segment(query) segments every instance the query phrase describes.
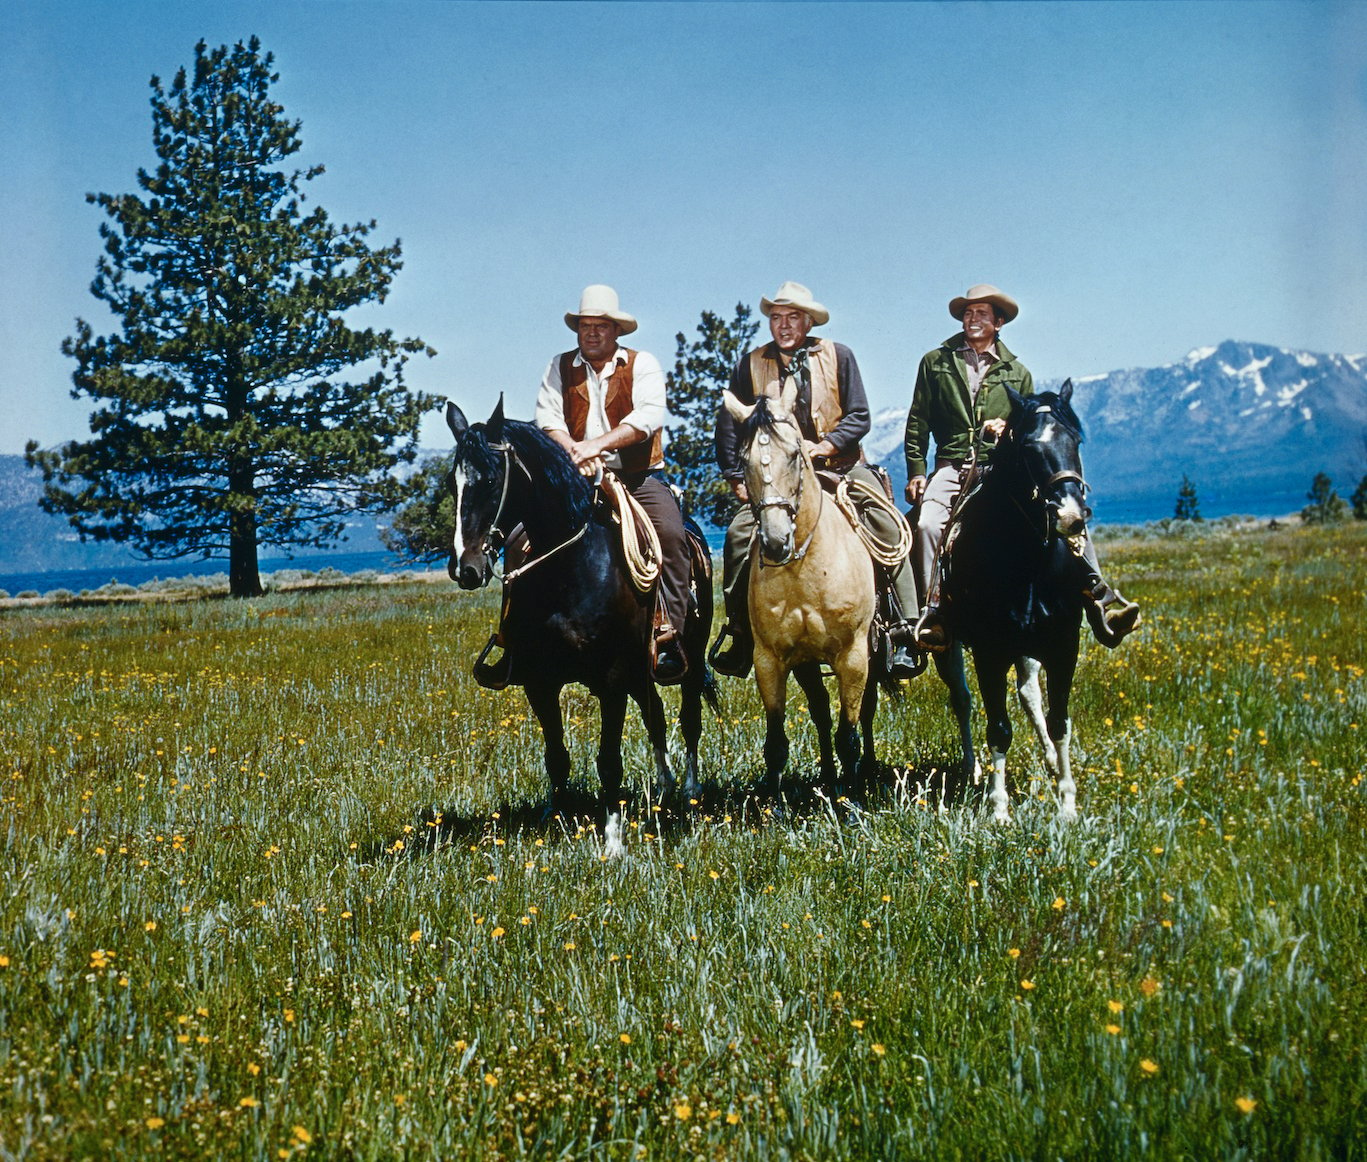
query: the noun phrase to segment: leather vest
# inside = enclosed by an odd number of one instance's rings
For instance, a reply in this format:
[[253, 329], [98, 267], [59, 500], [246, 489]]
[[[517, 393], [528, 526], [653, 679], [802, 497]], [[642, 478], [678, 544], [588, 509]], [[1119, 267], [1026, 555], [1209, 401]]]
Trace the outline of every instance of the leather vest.
[[[808, 349], [811, 394], [810, 411], [817, 442], [837, 426], [843, 417], [839, 390], [837, 353], [833, 342], [819, 338]], [[749, 353], [749, 367], [755, 396], [765, 395], [775, 399], [780, 395], [781, 363], [771, 352], [773, 344], [767, 344]], [[831, 460], [831, 467], [842, 472], [863, 460], [862, 447], [856, 443]]]
[[[562, 387], [564, 417], [568, 434], [577, 442], [585, 438], [590, 403], [587, 383], [588, 369], [582, 359], [576, 363], [577, 349], [561, 354], [559, 367]], [[633, 381], [636, 350], [624, 347], [626, 362], [616, 365], [607, 381], [604, 409], [610, 429], [619, 425], [633, 409]], [[650, 438], [616, 450], [623, 475], [644, 473], [663, 461], [661, 432], [657, 430]]]

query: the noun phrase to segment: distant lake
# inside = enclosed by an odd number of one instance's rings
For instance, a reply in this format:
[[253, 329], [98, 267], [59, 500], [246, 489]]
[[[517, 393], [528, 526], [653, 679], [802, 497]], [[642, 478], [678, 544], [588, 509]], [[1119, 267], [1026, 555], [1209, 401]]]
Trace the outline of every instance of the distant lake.
[[[188, 577], [227, 576], [227, 561], [144, 562], [106, 566], [92, 569], [0, 574], [0, 587], [12, 596], [24, 591], [36, 591], [44, 594], [63, 588], [77, 594], [85, 590], [95, 590], [111, 582], [137, 586], [149, 581]], [[423, 571], [439, 566], [406, 564], [389, 552], [375, 551], [360, 553], [341, 553], [293, 558], [272, 558], [259, 560], [259, 571], [264, 576], [284, 570], [320, 572], [329, 569], [348, 574], [371, 570], [384, 573]]]
[[[92, 569], [0, 574], [0, 589], [12, 595], [30, 590], [45, 594], [61, 588], [76, 593], [97, 589], [113, 581], [134, 586], [153, 580], [195, 576], [227, 575], [226, 561], [182, 561], [121, 564]], [[259, 569], [263, 576], [283, 570], [318, 571], [330, 569], [347, 574], [369, 571], [391, 573], [442, 568], [444, 563], [409, 565], [387, 551], [370, 551], [260, 560]], [[1295, 490], [1254, 494], [1225, 494], [1213, 489], [1202, 489], [1199, 498], [1201, 514], [1208, 519], [1237, 514], [1265, 519], [1297, 512], [1308, 502], [1304, 493]], [[1097, 524], [1139, 524], [1172, 516], [1176, 494], [1169, 488], [1164, 493], [1109, 501], [1103, 496], [1094, 497]], [[706, 526], [703, 530], [713, 553], [720, 552], [725, 530]]]

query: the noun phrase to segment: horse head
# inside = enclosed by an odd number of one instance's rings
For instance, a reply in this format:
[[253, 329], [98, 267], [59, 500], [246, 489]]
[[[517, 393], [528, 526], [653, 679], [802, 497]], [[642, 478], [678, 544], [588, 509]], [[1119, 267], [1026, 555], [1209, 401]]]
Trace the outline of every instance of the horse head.
[[1007, 388], [1013, 408], [1008, 427], [1008, 437], [1015, 448], [1016, 459], [1030, 486], [1031, 498], [1043, 504], [1047, 515], [1046, 524], [1050, 534], [1068, 538], [1082, 535], [1093, 513], [1086, 501], [1087, 485], [1083, 475], [1079, 446], [1083, 439], [1082, 425], [1071, 405], [1073, 386], [1069, 378], [1057, 393], [1045, 392], [1026, 398]]
[[448, 568], [449, 576], [464, 589], [476, 589], [486, 584], [493, 575], [494, 564], [504, 533], [499, 524], [506, 502], [509, 462], [508, 447], [503, 442], [503, 402], [501, 397], [488, 423], [471, 425], [454, 401], [447, 402], [446, 421], [456, 441], [454, 461], [447, 483], [456, 511], [456, 525]]
[[740, 455], [749, 502], [756, 515], [761, 556], [769, 565], [785, 564], [794, 558], [798, 517], [804, 478], [811, 467], [800, 431], [792, 413], [796, 398], [796, 387], [791, 378], [777, 400], [762, 395], [751, 405], [742, 404], [729, 390], [723, 393], [724, 406], [738, 425], [740, 434]]

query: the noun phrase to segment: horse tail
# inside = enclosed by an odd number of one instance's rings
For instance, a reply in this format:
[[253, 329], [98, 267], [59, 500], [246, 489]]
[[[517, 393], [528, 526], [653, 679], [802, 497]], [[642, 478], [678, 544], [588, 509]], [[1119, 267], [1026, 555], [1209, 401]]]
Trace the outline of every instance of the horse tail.
[[719, 688], [715, 675], [710, 666], [704, 665], [704, 677], [700, 693], [716, 717], [720, 718], [722, 713], [719, 694]]

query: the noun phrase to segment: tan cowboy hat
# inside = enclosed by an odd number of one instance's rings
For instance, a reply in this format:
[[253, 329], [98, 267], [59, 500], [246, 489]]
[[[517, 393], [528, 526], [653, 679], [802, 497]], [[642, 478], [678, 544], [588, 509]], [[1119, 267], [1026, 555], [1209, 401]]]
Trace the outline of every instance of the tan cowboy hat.
[[566, 313], [564, 317], [567, 326], [572, 330], [577, 331], [579, 317], [606, 317], [620, 325], [622, 335], [633, 333], [638, 328], [637, 320], [632, 316], [620, 310], [618, 294], [612, 287], [600, 284], [594, 284], [583, 289], [578, 311]]
[[829, 321], [829, 313], [824, 306], [814, 300], [810, 290], [804, 285], [791, 281], [785, 281], [771, 298], [760, 298], [760, 312], [767, 317], [775, 306], [792, 306], [805, 312], [813, 319], [813, 325], [822, 325]]
[[989, 284], [979, 284], [969, 288], [965, 295], [952, 299], [949, 304], [949, 313], [957, 320], [962, 321], [965, 309], [970, 303], [981, 302], [989, 302], [1003, 313], [1005, 322], [1010, 322], [1018, 316], [1019, 308], [1016, 302], [997, 288]]

